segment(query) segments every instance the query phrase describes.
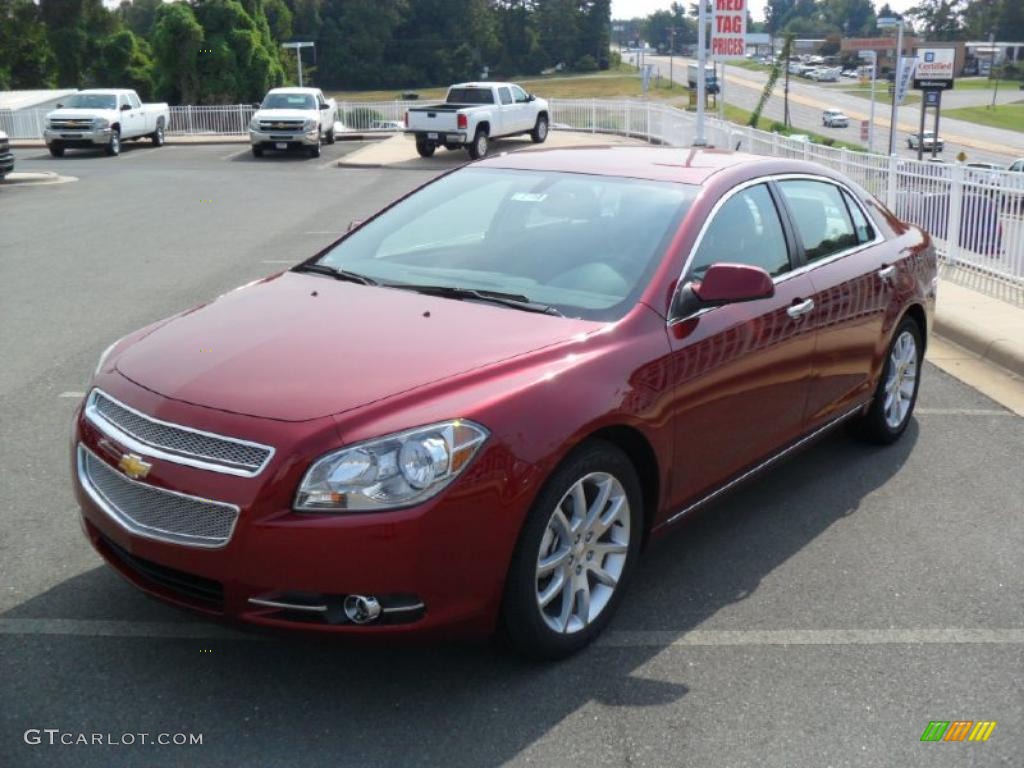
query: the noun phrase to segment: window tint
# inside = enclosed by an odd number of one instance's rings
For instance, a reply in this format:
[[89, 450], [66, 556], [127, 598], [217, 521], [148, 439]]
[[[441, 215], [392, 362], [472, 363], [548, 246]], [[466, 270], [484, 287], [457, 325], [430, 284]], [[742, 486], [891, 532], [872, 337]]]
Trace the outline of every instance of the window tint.
[[521, 87], [517, 86], [512, 86], [512, 91], [514, 98], [517, 103], [524, 103], [528, 102], [528, 95]]
[[512, 95], [508, 87], [503, 87], [499, 89], [499, 96], [501, 104], [505, 105], [513, 103]]
[[141, 107], [141, 103], [137, 96], [133, 93], [128, 93], [125, 97], [127, 101], [133, 109]]
[[848, 192], [843, 191], [843, 196], [853, 221], [855, 231], [859, 242], [864, 243], [872, 241], [875, 237], [875, 233], [874, 229], [869, 222], [860, 206]]
[[804, 248], [807, 261], [812, 262], [857, 245], [860, 241], [854, 228], [840, 189], [831, 183], [800, 179], [780, 182], [779, 186], [791, 213], [799, 237]]
[[704, 235], [696, 254], [690, 273], [691, 278], [700, 279], [708, 267], [715, 263], [738, 263], [760, 267], [774, 277], [790, 270], [790, 262], [784, 234], [776, 208], [767, 187], [760, 183], [733, 195], [718, 211]]
[[491, 88], [464, 87], [466, 88], [451, 88], [445, 101], [450, 104], [494, 104], [494, 95]]

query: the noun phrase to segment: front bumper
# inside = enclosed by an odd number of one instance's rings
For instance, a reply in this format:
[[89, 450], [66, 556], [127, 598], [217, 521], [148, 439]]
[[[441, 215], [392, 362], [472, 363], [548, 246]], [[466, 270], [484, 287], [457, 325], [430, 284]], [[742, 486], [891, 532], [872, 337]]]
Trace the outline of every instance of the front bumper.
[[[507, 569], [522, 521], [539, 481], [535, 467], [514, 459], [500, 443], [486, 445], [462, 477], [441, 495], [417, 507], [386, 512], [335, 515], [294, 513], [289, 504], [308, 461], [300, 461], [279, 443], [273, 460], [257, 478], [232, 477], [147, 456], [153, 467], [144, 482], [152, 487], [238, 506], [239, 515], [229, 540], [219, 548], [202, 548], [160, 540], [129, 530], [87, 488], [89, 481], [80, 474], [77, 456], [82, 445], [117, 471], [117, 458], [129, 451], [78, 413], [72, 442], [74, 489], [81, 511], [84, 532], [98, 553], [125, 578], [155, 598], [206, 614], [252, 624], [322, 632], [403, 634], [441, 631], [480, 636], [491, 632], [495, 626]], [[378, 621], [360, 626], [347, 620], [342, 607], [347, 595], [374, 595], [385, 610]], [[154, 394], [117, 391], [117, 398], [143, 411], [153, 412]], [[179, 424], [185, 410], [191, 413], [190, 425], [203, 429], [202, 408], [164, 401]], [[268, 433], [237, 435], [266, 441]], [[307, 611], [294, 606], [324, 606], [325, 610]], [[256, 426], [257, 432], [270, 428], [265, 422]]]
[[57, 130], [48, 128], [43, 131], [44, 140], [47, 145], [57, 142], [70, 146], [105, 145], [110, 141], [111, 132], [110, 128], [81, 131], [77, 130]]
[[13, 153], [9, 152], [5, 152], [4, 154], [0, 154], [0, 177], [5, 176], [13, 170], [15, 163], [15, 159]]
[[276, 148], [280, 144], [285, 144], [287, 148], [316, 146], [320, 139], [317, 129], [303, 133], [279, 133], [256, 131], [250, 129], [249, 133], [251, 145], [271, 149]]

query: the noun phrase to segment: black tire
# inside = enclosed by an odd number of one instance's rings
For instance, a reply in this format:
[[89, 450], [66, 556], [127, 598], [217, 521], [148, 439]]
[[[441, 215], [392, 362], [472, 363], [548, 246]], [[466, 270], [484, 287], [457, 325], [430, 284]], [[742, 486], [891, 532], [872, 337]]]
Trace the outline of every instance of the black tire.
[[910, 149], [914, 149], [913, 143], [914, 142], [910, 139], [907, 140], [908, 148]]
[[543, 143], [547, 138], [549, 127], [549, 122], [547, 116], [542, 114], [538, 116], [534, 129], [530, 133], [531, 142], [539, 144]]
[[437, 146], [427, 141], [416, 141], [416, 148], [418, 155], [424, 158], [429, 158], [433, 156]]
[[[642, 493], [635, 469], [629, 458], [616, 446], [602, 440], [592, 440], [583, 444], [565, 459], [546, 481], [526, 518], [507, 574], [501, 610], [499, 635], [505, 644], [517, 653], [534, 659], [549, 660], [566, 657], [580, 650], [597, 637], [610, 620], [625, 590], [639, 555], [643, 529]], [[619, 481], [629, 504], [630, 535], [623, 569], [613, 592], [601, 612], [586, 626], [574, 632], [558, 632], [545, 621], [537, 600], [537, 568], [538, 554], [554, 509], [578, 480], [593, 472], [607, 473]]]
[[321, 155], [321, 148], [322, 136], [318, 130], [317, 140], [316, 144], [308, 148], [309, 158], [319, 158]]
[[153, 134], [149, 135], [154, 147], [161, 147], [165, 143], [163, 119], [159, 118], [157, 124], [156, 129]]
[[253, 145], [251, 148], [252, 154], [254, 158], [259, 158], [263, 157], [264, 151], [261, 146]]
[[471, 159], [476, 160], [484, 158], [487, 154], [489, 146], [489, 138], [486, 129], [482, 128], [478, 128], [473, 140], [467, 147]]
[[330, 145], [334, 144], [336, 140], [334, 128], [333, 127], [326, 133], [326, 143]]
[[59, 158], [64, 156], [65, 152], [65, 147], [62, 143], [58, 142], [53, 142], [48, 145], [49, 153], [54, 157]]
[[107, 144], [104, 148], [104, 152], [109, 156], [119, 156], [121, 149], [120, 135], [119, 130], [115, 128], [112, 130], [110, 138]]
[[[881, 445], [887, 445], [893, 443], [901, 437], [910, 422], [916, 402], [921, 378], [924, 348], [923, 339], [923, 331], [913, 318], [904, 317], [897, 327], [886, 351], [885, 362], [871, 403], [867, 412], [852, 423], [855, 434], [869, 442]], [[887, 418], [886, 406], [887, 400], [887, 386], [894, 368], [893, 351], [905, 333], [910, 335], [914, 343], [916, 366], [912, 392], [906, 412], [898, 424], [892, 425]]]

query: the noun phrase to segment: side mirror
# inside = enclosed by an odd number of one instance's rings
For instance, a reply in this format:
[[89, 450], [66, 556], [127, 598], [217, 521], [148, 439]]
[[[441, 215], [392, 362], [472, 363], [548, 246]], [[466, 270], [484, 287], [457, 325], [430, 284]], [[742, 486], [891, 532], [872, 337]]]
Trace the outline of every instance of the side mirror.
[[62, 103], [57, 103], [55, 108], [58, 109], [60, 109], [64, 108], [64, 104]]
[[131, 105], [127, 104], [122, 104], [120, 108], [121, 111], [127, 111], [131, 109]]
[[252, 103], [251, 105], [254, 109], [258, 110], [261, 108], [261, 104], [259, 103]]
[[764, 270], [758, 267], [748, 265], [724, 263], [716, 263], [708, 267], [702, 280], [689, 283], [680, 287], [673, 300], [670, 314], [673, 319], [680, 319], [690, 315], [698, 309], [769, 298], [774, 295], [774, 284], [770, 275]]
[[532, 102], [536, 100], [536, 96], [535, 95], [531, 93], [532, 94], [528, 94], [528, 102]]

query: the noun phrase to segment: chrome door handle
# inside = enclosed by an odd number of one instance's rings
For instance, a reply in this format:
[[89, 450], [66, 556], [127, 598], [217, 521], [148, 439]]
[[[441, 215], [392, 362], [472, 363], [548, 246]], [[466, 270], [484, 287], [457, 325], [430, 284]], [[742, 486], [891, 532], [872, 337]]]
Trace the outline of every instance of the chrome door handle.
[[884, 281], [888, 281], [892, 279], [895, 275], [896, 271], [896, 267], [894, 265], [890, 265], [884, 267], [876, 272], [879, 278]]
[[813, 299], [807, 299], [799, 303], [794, 304], [787, 308], [787, 314], [794, 319], [798, 319], [810, 313], [813, 309], [815, 305]]

